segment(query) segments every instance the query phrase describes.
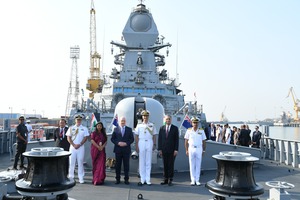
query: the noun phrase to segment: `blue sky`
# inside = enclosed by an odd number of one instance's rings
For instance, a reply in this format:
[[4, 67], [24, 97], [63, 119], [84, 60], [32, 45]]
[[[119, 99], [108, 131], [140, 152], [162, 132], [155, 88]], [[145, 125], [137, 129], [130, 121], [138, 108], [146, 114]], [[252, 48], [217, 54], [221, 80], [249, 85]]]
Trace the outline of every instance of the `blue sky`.
[[[295, 0], [180, 0], [146, 0], [145, 3], [152, 13], [160, 34], [166, 37], [165, 41], [172, 44], [169, 56], [166, 60], [166, 67], [171, 77], [176, 77], [176, 67], [179, 74], [180, 89], [184, 91], [186, 100], [193, 100], [196, 92], [197, 100], [202, 105], [208, 121], [219, 120], [222, 112], [226, 106], [225, 115], [230, 120], [252, 120], [279, 117], [282, 111], [291, 111], [294, 115], [292, 97], [286, 98], [290, 87], [294, 87], [296, 94], [300, 95], [300, 81], [299, 77], [300, 57], [300, 1]], [[0, 112], [10, 112], [9, 106], [15, 112], [38, 113], [43, 114], [47, 117], [58, 117], [64, 114], [66, 103], [72, 61], [69, 57], [70, 46], [80, 45], [80, 57], [78, 61], [80, 85], [84, 89], [89, 75], [89, 13], [91, 2], [87, 0], [16, 0], [12, 1], [4, 0], [0, 2], [0, 12], [1, 30], [0, 35], [1, 97]], [[94, 0], [97, 20], [97, 50], [102, 56], [103, 71], [109, 73], [113, 65], [113, 56], [110, 52], [110, 40], [120, 40], [122, 31], [131, 11], [140, 1], [134, 0]]]

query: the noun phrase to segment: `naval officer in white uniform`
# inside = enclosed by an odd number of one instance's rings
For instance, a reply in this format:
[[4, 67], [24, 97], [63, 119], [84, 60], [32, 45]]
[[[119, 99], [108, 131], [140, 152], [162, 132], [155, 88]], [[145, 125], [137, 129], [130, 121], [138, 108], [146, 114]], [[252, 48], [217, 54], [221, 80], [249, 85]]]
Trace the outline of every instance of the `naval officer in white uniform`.
[[75, 118], [75, 125], [69, 128], [66, 134], [69, 144], [70, 142], [70, 147], [69, 151], [71, 154], [69, 158], [70, 162], [69, 171], [69, 178], [75, 179], [74, 178], [74, 173], [76, 161], [77, 159], [78, 167], [78, 175], [79, 183], [84, 183], [84, 165], [83, 167], [84, 155], [85, 151], [84, 150], [84, 144], [87, 140], [87, 138], [89, 135], [88, 129], [82, 125], [81, 126], [82, 118], [79, 114]]
[[205, 151], [206, 147], [206, 139], [207, 139], [204, 131], [202, 128], [198, 128], [199, 119], [195, 117], [191, 118], [192, 123], [192, 127], [188, 129], [185, 135], [185, 144], [186, 154], [189, 158], [190, 177], [191, 181], [191, 185], [195, 185], [195, 184], [199, 186], [201, 185], [200, 180], [202, 156]]
[[149, 122], [149, 111], [145, 110], [140, 114], [142, 114], [142, 118], [143, 122], [137, 125], [136, 130], [135, 128], [136, 142], [136, 150], [139, 154], [139, 164], [140, 182], [137, 184], [140, 186], [146, 183], [147, 185], [151, 185], [150, 178], [151, 168], [152, 156], [152, 152], [155, 148], [156, 146], [156, 138], [157, 132], [155, 127], [153, 123]]

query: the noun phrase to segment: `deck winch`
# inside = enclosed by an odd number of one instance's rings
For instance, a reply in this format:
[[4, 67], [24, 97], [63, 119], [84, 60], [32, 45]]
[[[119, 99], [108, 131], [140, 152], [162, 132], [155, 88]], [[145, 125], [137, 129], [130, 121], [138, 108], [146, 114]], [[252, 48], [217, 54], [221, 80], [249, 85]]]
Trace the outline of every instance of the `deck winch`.
[[252, 157], [249, 153], [229, 151], [225, 151], [218, 154], [212, 156], [217, 162], [217, 170], [216, 179], [208, 182], [204, 185], [208, 188], [211, 193], [215, 195], [214, 199], [223, 199], [227, 198], [242, 199], [255, 199], [264, 193], [264, 188], [255, 182], [253, 172], [253, 166], [254, 162], [260, 160], [256, 157]]

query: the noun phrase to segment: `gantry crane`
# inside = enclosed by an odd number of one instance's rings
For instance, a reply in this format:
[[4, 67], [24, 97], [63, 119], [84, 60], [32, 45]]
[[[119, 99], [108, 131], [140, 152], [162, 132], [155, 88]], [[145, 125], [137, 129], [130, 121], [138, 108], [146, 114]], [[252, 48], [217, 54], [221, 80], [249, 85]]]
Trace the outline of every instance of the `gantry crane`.
[[299, 121], [299, 119], [298, 114], [300, 110], [299, 103], [300, 102], [299, 99], [297, 99], [296, 95], [293, 89], [293, 88], [292, 86], [289, 90], [287, 97], [289, 97], [291, 95], [293, 100], [294, 106], [295, 115], [294, 117], [294, 121]]
[[103, 80], [100, 76], [101, 74], [100, 65], [100, 61], [101, 57], [99, 53], [97, 53], [96, 42], [96, 13], [93, 0], [91, 0], [90, 20], [90, 76], [87, 83], [86, 88], [86, 89], [90, 91], [89, 97], [92, 98], [94, 97], [94, 93], [97, 93], [102, 92]]

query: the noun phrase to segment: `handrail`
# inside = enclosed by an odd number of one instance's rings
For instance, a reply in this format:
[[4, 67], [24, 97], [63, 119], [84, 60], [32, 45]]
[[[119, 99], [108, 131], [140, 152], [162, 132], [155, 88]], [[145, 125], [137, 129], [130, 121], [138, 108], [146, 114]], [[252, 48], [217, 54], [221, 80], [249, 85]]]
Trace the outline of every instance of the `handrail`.
[[262, 150], [263, 159], [266, 159], [273, 160], [277, 162], [282, 163], [286, 165], [291, 166], [295, 168], [300, 168], [300, 141], [274, 138], [267, 137], [263, 137], [262, 140], [261, 150]]
[[[263, 136], [261, 140], [261, 159], [270, 160], [271, 160], [296, 168], [300, 168], [300, 141], [283, 139], [266, 137], [267, 136]], [[14, 143], [16, 142], [15, 131], [0, 131], [0, 154], [11, 152], [13, 148]]]

